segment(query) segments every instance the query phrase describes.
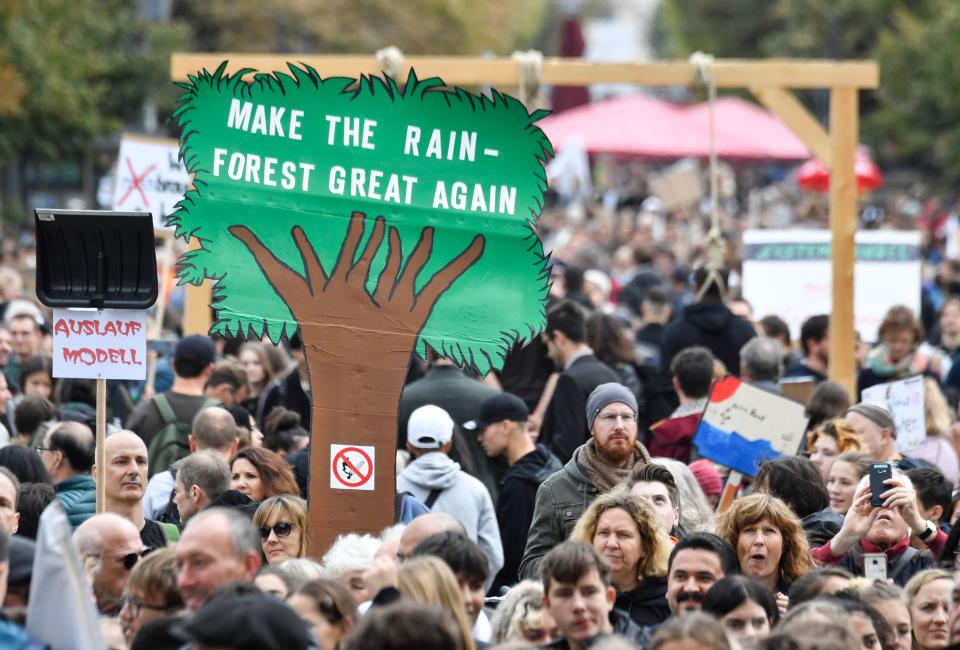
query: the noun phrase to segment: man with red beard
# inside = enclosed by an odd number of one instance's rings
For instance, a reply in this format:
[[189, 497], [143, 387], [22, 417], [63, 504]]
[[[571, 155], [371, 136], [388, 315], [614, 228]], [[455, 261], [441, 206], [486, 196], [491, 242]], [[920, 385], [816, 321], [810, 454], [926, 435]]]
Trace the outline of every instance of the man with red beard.
[[551, 549], [568, 538], [580, 516], [598, 495], [625, 481], [636, 463], [650, 463], [650, 455], [644, 446], [637, 441], [637, 400], [626, 386], [612, 382], [598, 385], [587, 399], [586, 421], [591, 433], [591, 438], [574, 451], [572, 458], [565, 466], [542, 483], [537, 492], [533, 517], [520, 570], [520, 577], [532, 579], [536, 577], [541, 558]]
[[[856, 491], [853, 502], [845, 517], [840, 532], [824, 545], [811, 551], [814, 558], [819, 564], [836, 564], [860, 576], [864, 576], [864, 553], [883, 553], [886, 557], [887, 578], [903, 587], [913, 575], [936, 564], [935, 558], [942, 550], [937, 528], [920, 516], [916, 493], [909, 478], [894, 468], [891, 478], [884, 481], [888, 489], [881, 495], [885, 503], [879, 507], [872, 507], [869, 475], [863, 477]], [[910, 547], [911, 534], [916, 534], [920, 540], [929, 545], [925, 550]]]

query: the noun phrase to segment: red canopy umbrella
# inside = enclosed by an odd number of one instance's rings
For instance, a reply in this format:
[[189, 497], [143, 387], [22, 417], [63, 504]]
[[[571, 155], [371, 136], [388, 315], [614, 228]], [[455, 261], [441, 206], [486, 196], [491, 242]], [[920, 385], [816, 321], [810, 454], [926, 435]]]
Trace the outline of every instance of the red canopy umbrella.
[[[657, 158], [705, 157], [709, 155], [709, 130], [708, 107], [704, 104], [688, 107], [663, 101], [647, 95], [637, 94], [583, 106], [550, 116], [539, 123], [555, 148], [560, 151], [572, 138], [578, 138], [588, 153]], [[809, 151], [798, 137], [775, 116], [758, 106], [738, 98], [727, 97], [716, 100], [716, 150], [721, 158], [751, 160], [802, 160], [810, 156]]]
[[[857, 181], [858, 191], [868, 191], [882, 187], [884, 183], [882, 172], [870, 156], [868, 151], [861, 146], [856, 152], [855, 161], [855, 173]], [[796, 174], [796, 179], [799, 186], [804, 189], [819, 192], [827, 192], [829, 188], [830, 173], [823, 163], [816, 159], [811, 159], [801, 165]]]

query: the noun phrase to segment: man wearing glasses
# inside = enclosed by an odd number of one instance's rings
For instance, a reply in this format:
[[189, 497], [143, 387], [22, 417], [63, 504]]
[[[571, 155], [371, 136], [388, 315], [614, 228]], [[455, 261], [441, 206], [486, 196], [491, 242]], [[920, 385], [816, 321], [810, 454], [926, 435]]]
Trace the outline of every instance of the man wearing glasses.
[[95, 438], [89, 427], [78, 422], [64, 422], [51, 428], [46, 435], [42, 445], [37, 450], [46, 469], [72, 526], [75, 528], [96, 513], [96, 485], [91, 473], [95, 458]]
[[114, 513], [102, 513], [89, 518], [74, 531], [73, 540], [84, 562], [92, 585], [98, 608], [101, 614], [107, 616], [116, 616], [120, 611], [124, 590], [131, 571], [139, 559], [144, 549], [139, 532], [130, 521]]
[[571, 459], [564, 467], [541, 484], [537, 492], [533, 517], [520, 570], [520, 577], [532, 579], [536, 578], [541, 558], [552, 548], [568, 538], [580, 516], [598, 495], [626, 481], [632, 468], [637, 464], [650, 463], [649, 451], [638, 441], [637, 402], [631, 390], [620, 384], [611, 382], [598, 385], [589, 396], [586, 405], [586, 423], [591, 433], [590, 439], [575, 450]]

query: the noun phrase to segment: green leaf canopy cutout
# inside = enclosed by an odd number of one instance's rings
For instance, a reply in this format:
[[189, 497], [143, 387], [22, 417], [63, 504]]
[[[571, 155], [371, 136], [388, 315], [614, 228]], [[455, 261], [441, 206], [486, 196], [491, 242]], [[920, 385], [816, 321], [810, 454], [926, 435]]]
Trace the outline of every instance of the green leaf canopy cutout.
[[[256, 74], [251, 84], [241, 79], [250, 69], [227, 76], [225, 62], [218, 70], [189, 77], [175, 115], [181, 129], [181, 152], [195, 185], [169, 219], [179, 237], [197, 237], [203, 246], [182, 256], [179, 274], [181, 285], [215, 278], [213, 333], [258, 337], [265, 334], [275, 343], [305, 324], [303, 302], [311, 302], [326, 286], [352, 277], [352, 291], [339, 291], [308, 316], [319, 321], [339, 318], [338, 311], [352, 300], [383, 305], [410, 288], [406, 302], [372, 320], [345, 320], [345, 326], [390, 330], [409, 312], [420, 311], [415, 350], [423, 357], [426, 343], [459, 364], [473, 366], [482, 374], [499, 367], [515, 341], [527, 341], [543, 328], [548, 279], [542, 245], [534, 231], [546, 185], [543, 163], [552, 153], [551, 144], [535, 124], [546, 112], [529, 113], [518, 100], [495, 92], [487, 97], [445, 87], [440, 79], [418, 80], [412, 71], [403, 88], [387, 77], [321, 78], [313, 68], [291, 66], [287, 73]], [[300, 283], [304, 290], [284, 293], [283, 287]]]

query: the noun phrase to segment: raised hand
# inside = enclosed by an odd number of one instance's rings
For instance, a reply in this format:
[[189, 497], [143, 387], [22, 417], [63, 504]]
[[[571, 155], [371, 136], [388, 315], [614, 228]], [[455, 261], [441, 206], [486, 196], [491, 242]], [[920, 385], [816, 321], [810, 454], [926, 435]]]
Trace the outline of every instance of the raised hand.
[[897, 509], [904, 520], [914, 532], [921, 532], [926, 526], [925, 519], [920, 515], [916, 491], [896, 478], [886, 479], [883, 483], [891, 488], [880, 495], [884, 500], [884, 508]]

